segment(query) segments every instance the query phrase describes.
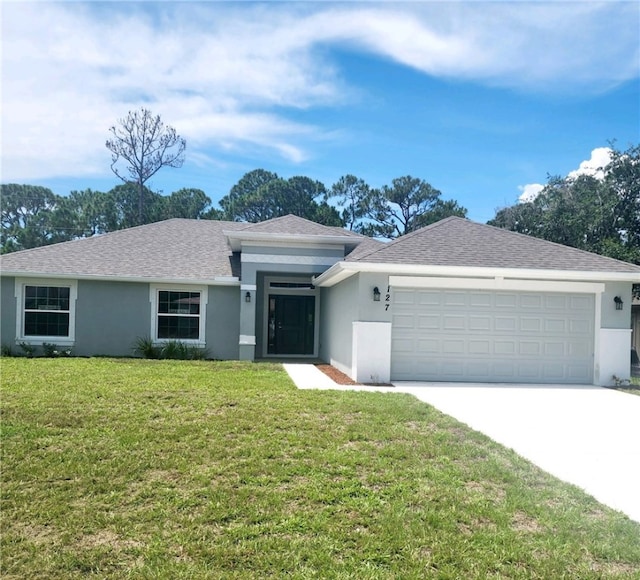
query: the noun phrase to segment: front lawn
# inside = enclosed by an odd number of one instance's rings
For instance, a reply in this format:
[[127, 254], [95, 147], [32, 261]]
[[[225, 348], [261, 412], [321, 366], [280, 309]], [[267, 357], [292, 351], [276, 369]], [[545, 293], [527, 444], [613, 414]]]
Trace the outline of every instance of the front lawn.
[[360, 578], [636, 578], [640, 576], [640, 525], [598, 503], [575, 488], [557, 481], [512, 453], [406, 394], [297, 391], [279, 365], [266, 364], [98, 359], [3, 359], [2, 364], [2, 465], [1, 574], [3, 578]]
[[621, 387], [617, 389], [631, 394], [640, 395], [640, 377], [631, 377], [630, 384], [626, 387]]

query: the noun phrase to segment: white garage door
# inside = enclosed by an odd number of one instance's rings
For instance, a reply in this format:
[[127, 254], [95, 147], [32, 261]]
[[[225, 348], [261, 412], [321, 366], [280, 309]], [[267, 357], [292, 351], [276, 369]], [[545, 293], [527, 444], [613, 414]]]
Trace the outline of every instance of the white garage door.
[[574, 294], [393, 288], [391, 380], [408, 380], [549, 383], [591, 383], [593, 375], [594, 331], [594, 294]]

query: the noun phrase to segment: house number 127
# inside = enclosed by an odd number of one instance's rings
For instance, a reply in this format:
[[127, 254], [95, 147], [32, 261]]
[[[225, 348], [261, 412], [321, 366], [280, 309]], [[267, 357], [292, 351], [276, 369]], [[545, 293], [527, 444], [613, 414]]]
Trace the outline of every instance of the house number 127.
[[387, 287], [387, 292], [385, 296], [385, 311], [388, 311], [390, 306], [390, 286]]

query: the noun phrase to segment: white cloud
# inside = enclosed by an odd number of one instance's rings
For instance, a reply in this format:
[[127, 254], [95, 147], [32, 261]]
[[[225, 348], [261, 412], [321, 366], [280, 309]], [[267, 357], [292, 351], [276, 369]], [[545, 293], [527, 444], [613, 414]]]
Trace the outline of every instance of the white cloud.
[[391, 4], [273, 3], [262, 5], [239, 3], [21, 3], [3, 5], [2, 42], [2, 180], [23, 180], [104, 174], [109, 157], [104, 145], [108, 127], [134, 107], [147, 106], [177, 129], [202, 161], [209, 147], [268, 152], [296, 163], [309, 158], [316, 143], [332, 138], [341, 128], [325, 128], [295, 119], [289, 111], [337, 105], [351, 99], [358, 88], [349, 86], [327, 48], [350, 48], [375, 54], [432, 75], [475, 80], [501, 86], [524, 88], [556, 87], [600, 90], [637, 75], [637, 9], [634, 3], [423, 3]]
[[605, 178], [603, 168], [610, 163], [612, 150], [607, 147], [601, 147], [592, 150], [590, 159], [581, 162], [578, 168], [568, 173], [568, 177], [572, 178], [576, 178], [581, 175], [589, 175], [601, 179]]
[[519, 202], [524, 203], [532, 201], [537, 197], [540, 192], [544, 187], [544, 185], [535, 183], [533, 184], [527, 184], [523, 186], [518, 186], [518, 189], [522, 192], [518, 199]]
[[[566, 176], [574, 180], [581, 175], [589, 175], [599, 179], [604, 179], [604, 173], [603, 168], [610, 163], [612, 150], [608, 147], [600, 147], [592, 150], [590, 158], [580, 163], [578, 169], [570, 171]], [[518, 199], [519, 202], [524, 203], [533, 201], [543, 189], [544, 185], [535, 183], [517, 187], [522, 192]]]

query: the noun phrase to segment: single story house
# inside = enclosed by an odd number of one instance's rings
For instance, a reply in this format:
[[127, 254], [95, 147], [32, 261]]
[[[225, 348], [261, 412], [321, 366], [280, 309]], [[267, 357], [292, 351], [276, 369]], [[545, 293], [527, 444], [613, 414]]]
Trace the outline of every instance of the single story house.
[[336, 227], [327, 227], [290, 215], [255, 224], [200, 220], [173, 219], [98, 236], [4, 255], [0, 259], [0, 340], [3, 345], [54, 343], [82, 356], [101, 355], [130, 356], [137, 337], [150, 337], [158, 343], [174, 339], [205, 348], [213, 359], [321, 358], [360, 382], [386, 382], [393, 380], [606, 384], [630, 375], [632, 285], [640, 282], [638, 266], [456, 217], [448, 218], [386, 244]]

